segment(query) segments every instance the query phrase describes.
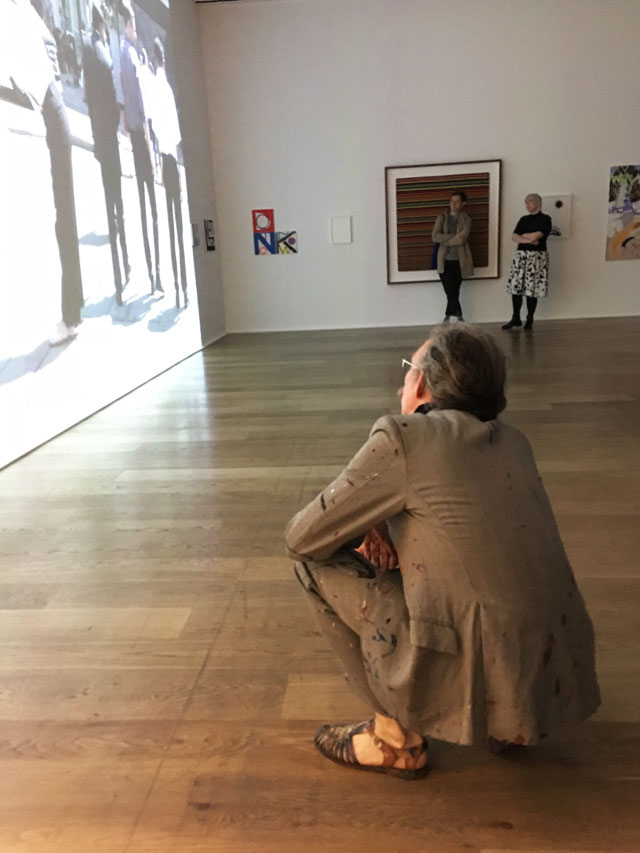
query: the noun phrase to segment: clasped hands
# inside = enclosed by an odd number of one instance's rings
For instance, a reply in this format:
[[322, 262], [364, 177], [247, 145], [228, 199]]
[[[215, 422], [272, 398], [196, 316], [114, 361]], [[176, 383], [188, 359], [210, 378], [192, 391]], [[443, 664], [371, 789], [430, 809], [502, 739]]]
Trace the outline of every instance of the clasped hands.
[[369, 530], [365, 535], [362, 543], [356, 550], [378, 569], [383, 572], [400, 568], [397, 553], [391, 540], [386, 522], [383, 523]]
[[538, 245], [541, 237], [541, 232], [528, 232], [518, 236], [522, 239], [519, 241], [533, 245]]

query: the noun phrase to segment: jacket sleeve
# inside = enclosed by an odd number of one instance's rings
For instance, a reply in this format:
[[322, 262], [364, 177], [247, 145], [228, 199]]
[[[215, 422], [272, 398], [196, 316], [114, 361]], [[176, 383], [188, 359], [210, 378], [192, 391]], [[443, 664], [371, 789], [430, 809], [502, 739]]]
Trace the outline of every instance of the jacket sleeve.
[[367, 441], [340, 475], [290, 521], [285, 532], [285, 538], [288, 554], [294, 560], [304, 559], [323, 560], [334, 554], [343, 544], [365, 532], [377, 524], [397, 514], [405, 504], [406, 482], [406, 467], [404, 451], [395, 421], [387, 415], [376, 422]]
[[432, 241], [435, 243], [439, 243], [448, 244], [453, 235], [446, 233], [442, 230], [444, 219], [443, 215], [439, 215], [437, 218], [432, 231]]
[[447, 245], [450, 246], [459, 246], [464, 244], [468, 241], [471, 229], [471, 218], [467, 215], [462, 219], [461, 224], [462, 227], [448, 240]]

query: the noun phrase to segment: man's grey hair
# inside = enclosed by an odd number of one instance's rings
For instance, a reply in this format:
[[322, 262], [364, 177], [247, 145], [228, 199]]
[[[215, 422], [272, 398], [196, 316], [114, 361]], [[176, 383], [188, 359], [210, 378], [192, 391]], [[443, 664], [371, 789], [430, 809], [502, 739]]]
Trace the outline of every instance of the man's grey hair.
[[495, 419], [507, 404], [504, 391], [506, 375], [505, 356], [493, 337], [474, 326], [458, 323], [435, 328], [430, 337], [431, 344], [425, 355], [421, 366], [424, 372], [426, 386], [431, 393], [436, 408], [466, 411], [484, 421]]
[[535, 193], [530, 193], [525, 197], [525, 202], [530, 199], [534, 200], [540, 208], [541, 206], [542, 208], [542, 198], [539, 194]]

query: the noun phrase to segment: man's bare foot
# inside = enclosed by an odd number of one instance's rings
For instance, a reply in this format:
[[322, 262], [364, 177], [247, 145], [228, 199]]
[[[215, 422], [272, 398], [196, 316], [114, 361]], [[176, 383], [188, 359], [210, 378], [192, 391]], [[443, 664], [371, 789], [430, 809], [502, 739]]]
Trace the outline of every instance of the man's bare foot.
[[404, 769], [409, 765], [416, 769], [424, 767], [427, 762], [427, 753], [422, 736], [415, 732], [405, 730], [392, 718], [387, 717], [376, 713], [373, 728], [358, 734], [354, 734], [352, 739], [355, 756], [360, 764], [371, 765], [385, 765], [385, 755], [390, 748], [396, 754], [396, 758], [392, 766]]

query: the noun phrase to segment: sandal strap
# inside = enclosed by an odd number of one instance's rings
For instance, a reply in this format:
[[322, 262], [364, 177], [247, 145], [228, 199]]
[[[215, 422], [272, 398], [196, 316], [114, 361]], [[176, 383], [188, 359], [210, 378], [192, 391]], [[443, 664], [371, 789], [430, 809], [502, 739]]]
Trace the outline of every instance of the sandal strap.
[[383, 758], [383, 766], [389, 767], [393, 767], [399, 759], [404, 759], [404, 769], [416, 769], [418, 759], [427, 751], [427, 742], [424, 737], [421, 744], [411, 747], [396, 748], [381, 739], [372, 732], [372, 736], [375, 746], [382, 752]]
[[382, 766], [393, 767], [396, 761], [400, 756], [395, 748], [381, 739], [372, 732], [372, 738], [375, 746], [381, 751], [383, 758]]

